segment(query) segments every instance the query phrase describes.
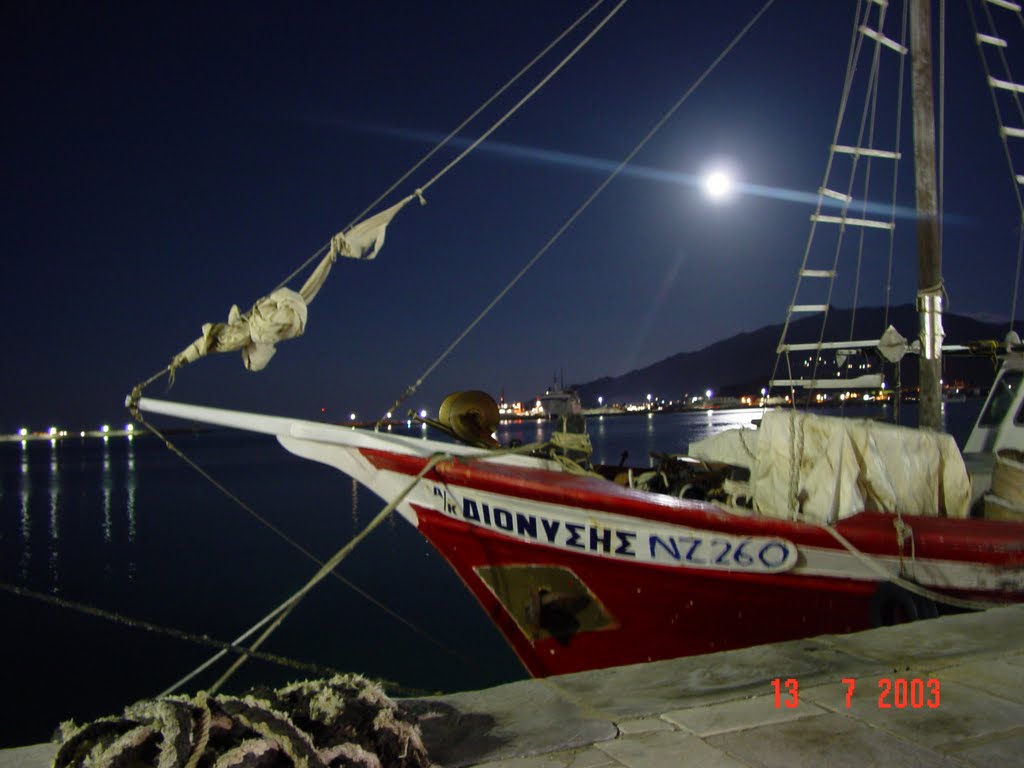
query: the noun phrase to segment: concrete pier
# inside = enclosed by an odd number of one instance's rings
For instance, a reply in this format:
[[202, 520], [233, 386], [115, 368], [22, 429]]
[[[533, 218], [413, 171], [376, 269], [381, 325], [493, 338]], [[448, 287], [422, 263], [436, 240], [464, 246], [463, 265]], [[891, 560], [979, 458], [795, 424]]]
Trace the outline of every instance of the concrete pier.
[[[433, 760], [443, 766], [477, 766], [481, 768], [661, 768], [685, 766], [708, 768], [791, 768], [802, 765], [855, 766], [1024, 766], [1024, 605], [841, 636], [826, 636], [715, 654], [514, 683], [490, 689], [403, 702], [417, 716]], [[0, 751], [0, 768], [44, 768], [54, 756], [54, 745]]]

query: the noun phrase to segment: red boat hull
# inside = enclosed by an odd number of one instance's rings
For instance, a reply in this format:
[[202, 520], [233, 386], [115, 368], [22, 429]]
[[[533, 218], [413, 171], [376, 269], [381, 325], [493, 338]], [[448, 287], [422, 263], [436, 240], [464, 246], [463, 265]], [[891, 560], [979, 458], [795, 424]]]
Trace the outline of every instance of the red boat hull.
[[[594, 516], [607, 512], [639, 520], [668, 522], [726, 534], [781, 535], [801, 552], [800, 565], [786, 572], [753, 573], [637, 562], [546, 546], [467, 520], [461, 506], [413, 503], [418, 529], [451, 565], [535, 677], [691, 655], [831, 633], [848, 633], [895, 621], [935, 615], [936, 606], [876, 578], [815, 574], [808, 564], [814, 553], [852, 558], [829, 533], [817, 525], [728, 514], [708, 504], [657, 497], [623, 489], [606, 482], [552, 472], [478, 463], [444, 462], [423, 479], [445, 490], [496, 494], [523, 503], [582, 508]], [[909, 566], [977, 567], [1013, 575], [1018, 583], [1024, 561], [1024, 525], [983, 521], [904, 517], [914, 533], [914, 552], [904, 551]], [[547, 627], [525, 605], [528, 599], [495, 581], [533, 573], [554, 574], [578, 584], [585, 601], [599, 606], [600, 626], [576, 625], [571, 611], [563, 611], [561, 626]], [[900, 557], [891, 514], [863, 513], [840, 523], [837, 529], [863, 553], [889, 559]], [[379, 470], [413, 475], [425, 466], [422, 458], [363, 450], [363, 454]], [[945, 594], [1007, 602], [1024, 600], [1023, 589], [990, 590], [977, 585], [941, 589]], [[544, 578], [526, 586], [535, 590]]]

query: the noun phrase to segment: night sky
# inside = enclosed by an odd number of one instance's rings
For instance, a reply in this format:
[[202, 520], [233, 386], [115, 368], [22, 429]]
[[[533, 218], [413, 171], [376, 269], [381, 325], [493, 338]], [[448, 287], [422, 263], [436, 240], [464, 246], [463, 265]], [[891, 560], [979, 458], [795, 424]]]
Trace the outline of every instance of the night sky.
[[[224, 320], [232, 303], [247, 309], [328, 240], [590, 5], [590, 0], [475, 2], [22, 3], [6, 10], [2, 26], [2, 290], [4, 363], [0, 384], [0, 432], [61, 426], [75, 430], [125, 422], [124, 395], [197, 337], [202, 323]], [[536, 396], [561, 371], [567, 384], [620, 373], [783, 319], [807, 239], [813, 194], [821, 183], [845, 69], [855, 1], [779, 0], [618, 179], [406, 405], [435, 409], [446, 392], [476, 387], [517, 400]], [[148, 390], [152, 396], [316, 418], [378, 417], [538, 249], [761, 7], [763, 0], [631, 0], [579, 56], [485, 144], [393, 222], [377, 261], [340, 261], [311, 309], [305, 337], [282, 344], [267, 371], [246, 373], [237, 352], [207, 359], [181, 370], [169, 394], [163, 381]], [[959, 2], [949, 9], [945, 258], [951, 312], [1009, 317], [1019, 215], [967, 14]], [[903, 220], [897, 245], [893, 303], [912, 301], [916, 278], [912, 220]], [[693, 180], [724, 162], [741, 181], [740, 193], [727, 203], [710, 202]], [[859, 302], [877, 306], [886, 253], [868, 254]], [[526, 91], [521, 83], [464, 134], [472, 140]], [[454, 155], [445, 150], [388, 201], [410, 193]], [[578, 32], [537, 68], [531, 84], [582, 37]], [[913, 205], [909, 163], [898, 190], [901, 204]]]

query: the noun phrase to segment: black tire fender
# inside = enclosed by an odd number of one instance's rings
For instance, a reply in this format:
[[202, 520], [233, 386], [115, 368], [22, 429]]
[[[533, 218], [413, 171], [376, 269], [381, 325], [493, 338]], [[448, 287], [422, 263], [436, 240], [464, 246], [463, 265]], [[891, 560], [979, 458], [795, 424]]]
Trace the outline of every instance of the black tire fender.
[[938, 617], [938, 610], [934, 601], [917, 595], [894, 583], [886, 581], [879, 583], [872, 597], [869, 612], [869, 619], [872, 627], [876, 628]]

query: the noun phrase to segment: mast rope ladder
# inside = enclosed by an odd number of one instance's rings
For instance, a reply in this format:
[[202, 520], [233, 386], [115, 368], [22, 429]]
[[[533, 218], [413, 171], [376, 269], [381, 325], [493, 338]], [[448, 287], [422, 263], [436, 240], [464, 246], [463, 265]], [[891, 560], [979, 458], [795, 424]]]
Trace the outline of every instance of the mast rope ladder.
[[[869, 3], [854, 24], [843, 91], [816, 208], [810, 217], [811, 227], [777, 347], [776, 360], [767, 390], [787, 388], [792, 402], [797, 400], [796, 389], [878, 388], [882, 384], [881, 374], [852, 373], [852, 365], [839, 364], [835, 374], [823, 375], [819, 370], [824, 350], [835, 349], [845, 362], [851, 350], [863, 355], [865, 350], [877, 345], [877, 340], [854, 341], [856, 315], [865, 250], [883, 251], [879, 237], [883, 237], [888, 259], [888, 277], [885, 292], [886, 322], [887, 326], [896, 212], [897, 162], [901, 157], [900, 141], [908, 17], [905, 7], [899, 39], [884, 34], [887, 3]], [[876, 130], [883, 51], [887, 57], [897, 56], [899, 73], [896, 97], [896, 121], [892, 150], [876, 144], [884, 140]], [[840, 269], [840, 259], [852, 257], [852, 308], [848, 342], [828, 343], [824, 341]], [[890, 203], [886, 208], [878, 203], [869, 204], [873, 162], [891, 163]], [[801, 314], [822, 314], [816, 343], [795, 338], [794, 323]], [[840, 142], [845, 126], [854, 119], [850, 107], [856, 82], [860, 82], [864, 93], [854, 142]], [[823, 237], [818, 226], [837, 227], [834, 249], [819, 245]], [[863, 82], [856, 80], [858, 61], [870, 55], [870, 67]], [[837, 159], [849, 158], [848, 176], [837, 171]], [[795, 368], [810, 368], [796, 373]], [[855, 238], [851, 247], [847, 238]]]
[[[1008, 11], [1015, 16], [1018, 30], [1024, 26], [1021, 7], [1018, 3], [989, 0], [981, 3], [981, 9], [986, 25], [984, 32], [980, 29], [973, 3], [967, 4], [982, 66], [989, 88], [1000, 136], [1018, 207], [1018, 237], [1016, 271], [1013, 283], [1010, 316], [1010, 331], [1014, 330], [1024, 255], [1024, 197], [1020, 188], [1024, 185], [1024, 126], [1024, 105], [1021, 98], [1024, 88], [1011, 70], [1007, 54], [1009, 38], [1000, 32], [997, 17], [1004, 20]], [[991, 6], [1001, 9], [994, 14]], [[1008, 118], [1014, 120], [1014, 124], [1009, 124]], [[991, 65], [993, 59], [998, 69]]]

